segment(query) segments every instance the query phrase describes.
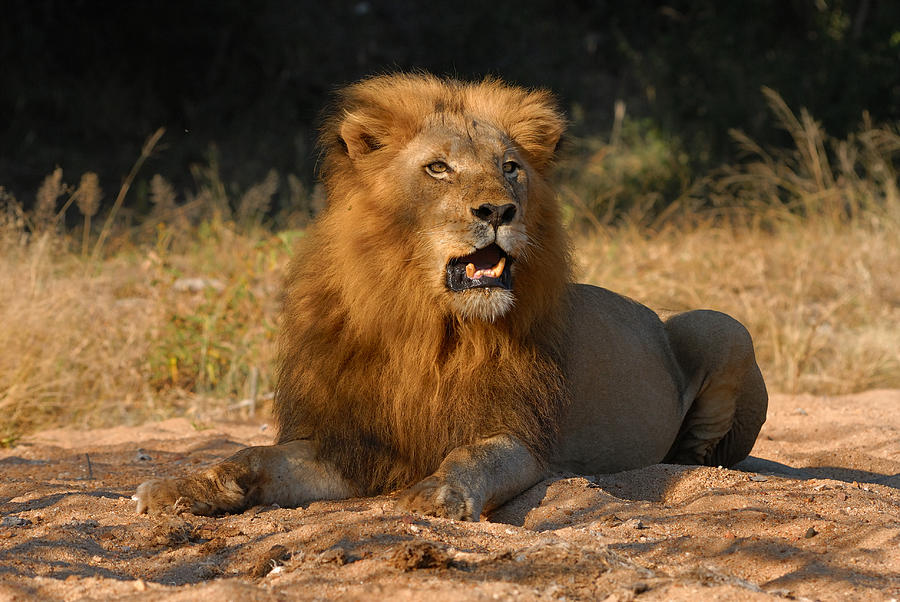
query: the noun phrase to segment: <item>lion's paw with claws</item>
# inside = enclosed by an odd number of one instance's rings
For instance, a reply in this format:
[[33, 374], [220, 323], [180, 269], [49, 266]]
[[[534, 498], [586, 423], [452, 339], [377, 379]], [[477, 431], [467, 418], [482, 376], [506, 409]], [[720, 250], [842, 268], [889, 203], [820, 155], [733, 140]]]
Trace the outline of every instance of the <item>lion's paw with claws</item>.
[[478, 521], [480, 517], [482, 504], [471, 493], [461, 486], [433, 476], [425, 479], [402, 492], [398, 500], [398, 506], [404, 510], [444, 518], [468, 521]]

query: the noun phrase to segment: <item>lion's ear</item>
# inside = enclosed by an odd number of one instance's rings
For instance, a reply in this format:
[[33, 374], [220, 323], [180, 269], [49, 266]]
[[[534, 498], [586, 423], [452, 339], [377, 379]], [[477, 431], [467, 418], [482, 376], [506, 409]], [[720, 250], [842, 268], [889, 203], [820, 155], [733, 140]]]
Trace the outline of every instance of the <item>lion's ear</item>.
[[527, 153], [533, 166], [540, 171], [546, 170], [551, 164], [566, 126], [566, 122], [551, 94], [544, 91], [527, 92], [510, 117], [507, 126], [508, 131], [513, 140]]
[[383, 147], [386, 143], [386, 139], [389, 133], [385, 127], [386, 117], [367, 114], [362, 111], [346, 112], [338, 128], [338, 134], [351, 160], [355, 160], [373, 151]]

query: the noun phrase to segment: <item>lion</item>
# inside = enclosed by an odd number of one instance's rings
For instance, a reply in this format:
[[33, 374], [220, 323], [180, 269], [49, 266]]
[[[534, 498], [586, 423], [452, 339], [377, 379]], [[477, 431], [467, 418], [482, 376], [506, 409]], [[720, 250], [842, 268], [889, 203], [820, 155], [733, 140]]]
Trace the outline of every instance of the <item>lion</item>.
[[554, 472], [593, 474], [617, 472], [664, 462], [730, 466], [747, 456], [766, 417], [767, 392], [747, 330], [733, 318], [715, 311], [688, 311], [665, 319], [637, 302], [599, 287], [573, 283], [570, 252], [556, 197], [548, 179], [566, 122], [550, 92], [520, 88], [494, 79], [468, 83], [424, 74], [400, 74], [368, 78], [343, 90], [321, 133], [322, 177], [329, 202], [299, 246], [286, 275], [274, 417], [278, 427], [275, 445], [245, 448], [219, 464], [184, 477], [150, 480], [138, 486], [137, 512], [185, 511], [198, 514], [232, 513], [259, 504], [297, 507], [318, 500], [395, 493], [400, 509], [453, 519], [476, 520]]

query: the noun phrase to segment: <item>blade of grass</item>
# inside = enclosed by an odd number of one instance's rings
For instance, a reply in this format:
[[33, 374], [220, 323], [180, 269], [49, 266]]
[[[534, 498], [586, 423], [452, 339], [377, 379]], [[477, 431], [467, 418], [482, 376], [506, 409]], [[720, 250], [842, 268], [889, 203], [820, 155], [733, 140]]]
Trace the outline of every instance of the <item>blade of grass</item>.
[[102, 251], [104, 243], [109, 234], [115, 218], [136, 176], [143, 164], [150, 155], [153, 149], [165, 132], [165, 128], [159, 128], [146, 140], [142, 148], [140, 155], [133, 165], [122, 184], [112, 207], [104, 223], [94, 247], [91, 255], [92, 261], [96, 261]]

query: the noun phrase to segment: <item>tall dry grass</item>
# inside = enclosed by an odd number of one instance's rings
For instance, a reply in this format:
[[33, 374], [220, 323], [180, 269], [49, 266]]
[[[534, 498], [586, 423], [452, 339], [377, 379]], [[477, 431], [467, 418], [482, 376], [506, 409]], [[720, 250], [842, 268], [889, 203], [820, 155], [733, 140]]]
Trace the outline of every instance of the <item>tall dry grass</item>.
[[766, 379], [771, 390], [788, 392], [841, 393], [879, 387], [900, 387], [900, 200], [897, 165], [900, 154], [900, 134], [896, 126], [874, 126], [865, 113], [858, 131], [844, 139], [831, 138], [804, 108], [797, 116], [774, 90], [763, 89], [777, 125], [794, 143], [787, 148], [763, 148], [738, 130], [731, 133], [746, 155], [744, 162], [724, 168], [696, 183], [689, 194], [672, 205], [681, 212], [650, 216], [639, 212], [626, 215], [617, 228], [595, 228], [595, 235], [581, 240], [579, 256], [583, 280], [627, 293], [659, 310], [676, 311], [702, 307], [727, 311], [745, 323], [752, 334]]
[[[77, 189], [65, 184], [61, 169], [49, 176], [37, 195], [44, 205], [29, 214], [0, 187], [0, 416], [0, 442], [9, 443], [24, 432], [46, 425], [65, 423], [78, 425], [125, 424], [178, 414], [198, 417], [248, 411], [245, 400], [256, 398], [262, 407], [272, 386], [273, 344], [281, 274], [294, 241], [302, 232], [273, 233], [259, 226], [261, 219], [257, 214], [272, 189], [270, 176], [249, 198], [255, 209], [235, 199], [236, 211], [247, 224], [223, 216], [217, 198], [191, 198], [176, 207], [171, 186], [160, 177], [153, 177], [150, 192], [156, 202], [153, 215], [138, 227], [114, 227], [108, 218], [98, 233], [87, 228], [101, 198], [94, 174], [86, 174]], [[73, 206], [83, 211], [83, 227], [68, 232], [63, 227], [65, 210]], [[121, 206], [119, 193], [111, 209]]]
[[[124, 191], [118, 192], [99, 232], [91, 229], [91, 218], [103, 214], [101, 183], [87, 173], [76, 187], [67, 185], [61, 169], [53, 172], [38, 192], [34, 210], [28, 213], [0, 187], [0, 439], [8, 443], [28, 430], [56, 424], [93, 425], [130, 423], [178, 414], [203, 418], [246, 412], [248, 397], [263, 403], [271, 386], [280, 279], [298, 231], [273, 232], [264, 226], [264, 213], [281, 180], [274, 172], [243, 195], [229, 196], [214, 164], [198, 171], [199, 190], [180, 199], [161, 175], [149, 179], [150, 217], [132, 228], [108, 217], [121, 208]], [[877, 387], [900, 387], [900, 215], [896, 169], [900, 140], [896, 130], [863, 122], [859, 132], [843, 140], [831, 139], [805, 111], [797, 118], [773, 92], [768, 94], [777, 122], [795, 141], [789, 149], [763, 149], [738, 132], [735, 136], [747, 152], [746, 160], [703, 179], [670, 211], [658, 216], [632, 211], [614, 219], [597, 199], [596, 225], [575, 236], [580, 279], [622, 292], [659, 310], [677, 311], [704, 306], [729, 312], [749, 326], [770, 390], [840, 393]], [[66, 211], [81, 211], [80, 227], [64, 229]], [[292, 195], [300, 188], [288, 179]], [[588, 188], [577, 194], [589, 200]]]

